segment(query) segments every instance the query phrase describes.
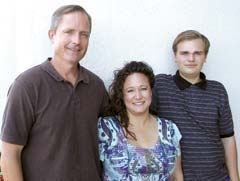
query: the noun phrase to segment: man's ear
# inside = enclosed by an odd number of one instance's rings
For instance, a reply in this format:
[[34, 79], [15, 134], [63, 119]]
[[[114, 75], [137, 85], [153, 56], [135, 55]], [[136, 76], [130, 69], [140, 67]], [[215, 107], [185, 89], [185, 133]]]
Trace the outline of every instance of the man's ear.
[[173, 57], [175, 64], [177, 62], [176, 55], [174, 52]]
[[204, 63], [206, 63], [207, 57], [208, 55], [206, 53]]
[[48, 36], [51, 42], [54, 43], [54, 39], [56, 31], [54, 30], [49, 30], [48, 32]]

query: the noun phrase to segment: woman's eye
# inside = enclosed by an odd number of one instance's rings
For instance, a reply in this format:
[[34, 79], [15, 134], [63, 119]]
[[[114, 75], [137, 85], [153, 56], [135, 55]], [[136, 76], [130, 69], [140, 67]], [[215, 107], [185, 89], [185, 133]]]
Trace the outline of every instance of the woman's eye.
[[126, 91], [129, 93], [135, 91], [131, 89], [130, 89]]
[[147, 87], [142, 87], [141, 90], [145, 90], [144, 91], [148, 89]]

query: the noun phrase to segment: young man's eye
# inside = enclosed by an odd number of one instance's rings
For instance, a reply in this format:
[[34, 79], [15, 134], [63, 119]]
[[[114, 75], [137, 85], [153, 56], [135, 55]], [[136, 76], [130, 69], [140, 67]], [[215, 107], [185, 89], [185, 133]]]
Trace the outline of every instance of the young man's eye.
[[195, 55], [200, 55], [198, 56], [205, 54], [203, 52], [199, 51], [200, 52], [195, 52]]
[[180, 52], [181, 55], [188, 55], [188, 52]]

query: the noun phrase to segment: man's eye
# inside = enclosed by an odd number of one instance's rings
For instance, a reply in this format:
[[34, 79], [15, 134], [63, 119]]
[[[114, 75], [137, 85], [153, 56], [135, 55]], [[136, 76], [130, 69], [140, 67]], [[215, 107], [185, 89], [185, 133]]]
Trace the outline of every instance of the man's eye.
[[90, 34], [89, 36], [89, 33], [81, 33], [81, 35], [80, 33], [81, 37], [85, 38], [89, 38]]
[[203, 55], [203, 52], [195, 52], [195, 55]]
[[74, 31], [68, 30], [67, 31], [63, 31], [65, 32], [63, 33], [70, 34]]
[[187, 55], [189, 53], [187, 52], [182, 52], [179, 54], [183, 55]]

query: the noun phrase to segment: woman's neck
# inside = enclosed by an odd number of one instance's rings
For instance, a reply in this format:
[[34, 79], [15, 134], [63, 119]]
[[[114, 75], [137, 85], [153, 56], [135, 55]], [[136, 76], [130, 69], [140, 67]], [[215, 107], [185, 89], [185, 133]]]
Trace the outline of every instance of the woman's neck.
[[158, 131], [156, 117], [149, 113], [144, 116], [138, 116], [130, 117], [129, 122], [130, 120], [130, 123], [128, 129], [133, 133], [134, 133], [136, 139], [133, 139], [131, 136], [127, 137], [127, 139], [130, 144], [144, 148], [149, 148], [155, 145], [158, 139]]
[[152, 116], [149, 112], [147, 113], [146, 114], [137, 116], [133, 115], [129, 115], [129, 121], [130, 125], [128, 126], [134, 126], [134, 127], [138, 126], [136, 127], [145, 126], [148, 124], [152, 121], [151, 118], [152, 120]]

